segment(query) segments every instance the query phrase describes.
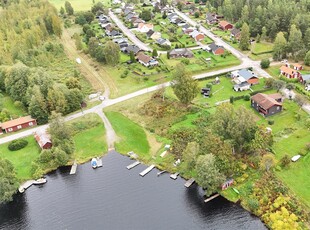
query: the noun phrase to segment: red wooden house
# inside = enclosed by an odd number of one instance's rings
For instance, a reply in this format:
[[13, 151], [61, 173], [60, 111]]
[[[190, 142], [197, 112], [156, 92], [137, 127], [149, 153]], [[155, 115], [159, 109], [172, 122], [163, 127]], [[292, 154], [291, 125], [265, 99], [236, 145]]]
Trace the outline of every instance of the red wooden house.
[[34, 136], [37, 142], [41, 148], [42, 149], [50, 149], [52, 146], [52, 142], [50, 138], [50, 135], [45, 132], [42, 131], [42, 132], [39, 131], [35, 133]]
[[298, 78], [300, 77], [300, 73], [296, 70], [292, 69], [289, 67], [285, 66], [281, 66], [280, 71], [280, 73], [288, 78]]
[[229, 30], [233, 28], [233, 25], [226, 21], [220, 21], [219, 24], [219, 28], [223, 30]]
[[2, 131], [6, 133], [14, 132], [19, 130], [22, 129], [33, 126], [37, 125], [36, 119], [31, 118], [31, 116], [24, 116], [26, 117], [21, 117], [16, 119], [1, 123], [0, 126]]

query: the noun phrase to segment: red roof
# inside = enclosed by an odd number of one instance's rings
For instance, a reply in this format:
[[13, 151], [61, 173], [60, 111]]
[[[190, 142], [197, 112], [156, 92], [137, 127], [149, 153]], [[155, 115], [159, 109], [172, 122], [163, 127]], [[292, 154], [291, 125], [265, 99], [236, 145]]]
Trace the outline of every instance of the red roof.
[[227, 25], [231, 25], [229, 22], [225, 21], [220, 21], [219, 24], [220, 26], [225, 28]]
[[6, 129], [12, 127], [13, 127], [27, 123], [37, 121], [34, 119], [30, 117], [32, 116], [24, 116], [26, 117], [21, 117], [16, 119], [5, 122], [4, 122], [1, 124], [0, 125], [2, 128], [2, 129]]
[[259, 93], [255, 95], [250, 98], [262, 107], [262, 108], [266, 110], [272, 107], [272, 106], [277, 105], [282, 106], [282, 103], [276, 101], [275, 99], [277, 99], [282, 98], [281, 94], [272, 94], [268, 95], [260, 93]]
[[285, 66], [281, 66], [280, 70], [282, 70], [280, 71], [290, 75], [296, 73], [297, 71], [293, 69], [292, 69], [289, 67]]

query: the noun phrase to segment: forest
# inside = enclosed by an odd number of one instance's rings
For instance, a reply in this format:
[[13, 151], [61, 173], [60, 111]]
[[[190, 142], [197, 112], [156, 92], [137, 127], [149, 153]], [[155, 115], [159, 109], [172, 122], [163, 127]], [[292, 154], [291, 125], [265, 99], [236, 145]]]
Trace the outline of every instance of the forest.
[[[45, 1], [36, 0], [30, 2], [26, 1], [22, 1], [18, 3], [12, 2], [6, 2], [0, 16], [0, 86], [1, 94], [9, 95], [13, 100], [15, 104], [25, 109], [32, 117], [36, 118], [39, 124], [43, 124], [47, 122], [51, 111], [66, 114], [75, 111], [80, 108], [85, 93], [89, 92], [89, 85], [79, 73], [73, 63], [67, 59], [62, 45], [59, 40], [62, 32], [62, 22], [58, 16], [57, 11], [51, 4]], [[10, 119], [13, 115], [0, 104], [0, 121], [2, 122]]]

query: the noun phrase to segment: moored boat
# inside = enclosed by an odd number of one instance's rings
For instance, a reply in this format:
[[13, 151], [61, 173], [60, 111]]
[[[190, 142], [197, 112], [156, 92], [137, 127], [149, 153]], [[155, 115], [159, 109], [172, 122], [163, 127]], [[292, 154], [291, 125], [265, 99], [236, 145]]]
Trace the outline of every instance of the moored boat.
[[38, 185], [43, 184], [47, 182], [47, 179], [45, 178], [41, 178], [39, 179], [34, 181], [33, 183], [34, 185]]
[[91, 163], [91, 165], [94, 169], [98, 167], [98, 163], [96, 158], [92, 158]]

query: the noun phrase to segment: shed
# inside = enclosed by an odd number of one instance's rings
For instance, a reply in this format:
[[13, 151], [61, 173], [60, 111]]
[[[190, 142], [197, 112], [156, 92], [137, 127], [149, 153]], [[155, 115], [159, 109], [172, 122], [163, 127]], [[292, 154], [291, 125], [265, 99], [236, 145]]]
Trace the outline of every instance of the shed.
[[52, 142], [50, 136], [50, 135], [43, 131], [37, 131], [34, 135], [35, 138], [38, 144], [41, 148], [42, 149], [50, 149], [52, 146]]

